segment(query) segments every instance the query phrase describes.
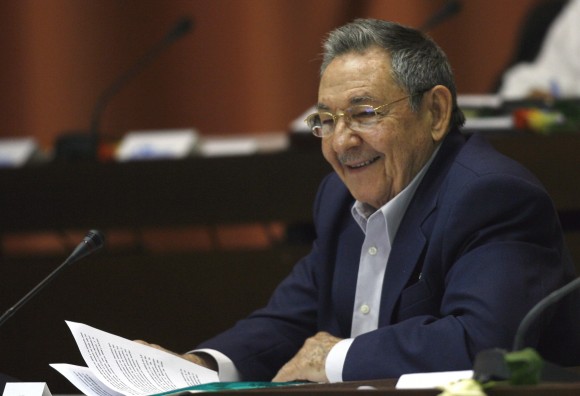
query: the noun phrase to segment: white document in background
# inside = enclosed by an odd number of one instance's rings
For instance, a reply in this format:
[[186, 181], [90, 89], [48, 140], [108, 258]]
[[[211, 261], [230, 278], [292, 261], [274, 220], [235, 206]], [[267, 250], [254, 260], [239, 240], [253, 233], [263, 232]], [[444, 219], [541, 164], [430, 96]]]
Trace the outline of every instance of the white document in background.
[[167, 159], [180, 159], [192, 154], [199, 139], [198, 132], [194, 129], [169, 129], [171, 130], [148, 131], [134, 131], [127, 134], [122, 140], [115, 154], [116, 159], [121, 162], [125, 161], [144, 160]]
[[50, 364], [84, 393], [89, 396], [128, 395], [150, 395], [201, 384], [219, 381], [217, 372], [193, 363], [167, 352], [156, 349], [79, 323], [66, 321], [74, 337], [88, 368], [61, 364]]
[[450, 383], [465, 379], [469, 379], [473, 377], [473, 370], [464, 370], [462, 371], [453, 371], [439, 372], [419, 373], [405, 374], [400, 377], [396, 385], [396, 389], [431, 389], [450, 384]]
[[2, 396], [52, 396], [52, 395], [46, 383], [38, 382], [8, 382], [5, 386]]

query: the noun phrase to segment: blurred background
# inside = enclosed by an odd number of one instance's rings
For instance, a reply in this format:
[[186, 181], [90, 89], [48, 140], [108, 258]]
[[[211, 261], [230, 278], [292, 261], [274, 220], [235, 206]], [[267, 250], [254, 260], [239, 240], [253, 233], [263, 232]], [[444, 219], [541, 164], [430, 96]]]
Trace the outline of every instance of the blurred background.
[[[100, 93], [151, 46], [162, 38], [182, 16], [190, 16], [195, 24], [193, 31], [171, 47], [112, 99], [102, 119], [103, 135], [117, 139], [130, 130], [184, 127], [194, 127], [204, 134], [225, 134], [280, 131], [286, 130], [290, 122], [316, 101], [320, 46], [323, 37], [330, 30], [356, 17], [385, 18], [418, 28], [447, 2], [440, 0], [194, 0], [145, 1], [133, 0], [20, 0], [0, 2], [0, 45], [1, 51], [0, 137], [34, 136], [45, 149], [52, 149], [56, 137], [66, 132], [88, 128], [92, 110]], [[455, 72], [459, 93], [485, 93], [490, 91], [514, 49], [520, 24], [534, 0], [503, 1], [499, 0], [463, 0], [461, 12], [432, 29], [430, 33], [448, 55]]]
[[[109, 100], [100, 119], [100, 134], [110, 151], [130, 131], [194, 128], [202, 137], [290, 134], [290, 124], [316, 102], [321, 45], [326, 32], [358, 17], [383, 18], [419, 28], [449, 2], [442, 0], [21, 0], [0, 2], [0, 138], [34, 138], [46, 162], [50, 164], [58, 138], [73, 133], [87, 133], [98, 97], [184, 17], [192, 18], [193, 30], [173, 44]], [[74, 393], [74, 388], [47, 364], [51, 363], [83, 363], [63, 320], [82, 321], [130, 339], [145, 339], [178, 351], [185, 351], [264, 303], [276, 283], [288, 272], [294, 262], [308, 250], [308, 226], [292, 228], [278, 220], [231, 224], [199, 224], [172, 226], [108, 227], [107, 252], [67, 271], [37, 299], [31, 302], [0, 330], [0, 371], [27, 381], [47, 381], [53, 393]], [[516, 51], [522, 22], [537, 0], [462, 0], [460, 11], [428, 31], [451, 59], [459, 94], [493, 94], [502, 73]], [[4, 230], [0, 223], [0, 312], [5, 310], [61, 262], [87, 231], [83, 229]], [[28, 182], [30, 204], [4, 201], [0, 211], [15, 211], [24, 217], [35, 207], [35, 186], [49, 191], [53, 186], [30, 171], [1, 170], [6, 180], [0, 187], [0, 197]], [[69, 163], [49, 174], [81, 179], [94, 168]], [[269, 178], [266, 168], [263, 174], [244, 174], [241, 169], [218, 160], [210, 165], [222, 169], [231, 178]], [[285, 196], [289, 203], [303, 195], [307, 214], [315, 191], [316, 179], [307, 190], [295, 190]], [[289, 177], [304, 178], [310, 168], [290, 156]], [[128, 183], [114, 192], [136, 196], [130, 206], [139, 207], [141, 199]], [[156, 167], [154, 181], [172, 177], [170, 165], [165, 175]], [[65, 208], [41, 207], [45, 212], [56, 211], [53, 217], [65, 216]], [[190, 183], [211, 183], [212, 172], [201, 173], [200, 179]], [[106, 180], [94, 180], [92, 189], [109, 188]], [[322, 164], [313, 177], [328, 171]], [[205, 210], [192, 202], [191, 212]], [[109, 172], [123, 172], [125, 168], [111, 167]], [[257, 212], [263, 202], [255, 202]]]
[[[316, 102], [321, 42], [328, 31], [359, 16], [389, 19], [419, 28], [448, 3], [444, 0], [173, 0], [166, 1], [114, 0], [85, 1], [79, 0], [21, 0], [0, 2], [0, 82], [0, 138], [32, 137], [47, 156], [52, 156], [58, 138], [73, 133], [88, 131], [94, 109], [100, 95], [184, 17], [190, 17], [194, 25], [189, 33], [169, 47], [109, 99], [100, 117], [100, 135], [105, 142], [114, 144], [130, 131], [184, 128], [194, 128], [203, 136], [257, 134], [288, 131], [290, 123]], [[515, 51], [522, 22], [537, 0], [506, 2], [499, 0], [472, 0], [461, 2], [461, 10], [428, 31], [447, 53], [455, 72], [459, 94], [494, 92], [499, 77]], [[62, 249], [61, 239], [51, 234], [28, 233], [4, 236], [1, 249], [7, 254], [33, 254], [37, 251]], [[224, 245], [264, 244], [262, 232], [240, 227], [216, 230]], [[182, 232], [148, 232], [141, 235], [145, 243], [163, 246], [179, 244]], [[190, 229], [182, 239], [186, 246], [208, 246], [205, 231]], [[124, 241], [133, 237], [125, 233], [114, 238]]]

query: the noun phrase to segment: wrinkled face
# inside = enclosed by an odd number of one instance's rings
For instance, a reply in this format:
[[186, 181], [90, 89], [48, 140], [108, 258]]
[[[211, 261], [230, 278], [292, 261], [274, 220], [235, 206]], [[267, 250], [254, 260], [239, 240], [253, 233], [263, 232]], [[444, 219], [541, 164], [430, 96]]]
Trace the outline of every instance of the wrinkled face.
[[[370, 131], [358, 132], [349, 128], [342, 117], [338, 119], [334, 132], [329, 136], [322, 138], [322, 149], [324, 157], [332, 166], [356, 199], [378, 209], [404, 189], [429, 159], [435, 147], [431, 131], [432, 117], [427, 110], [424, 97], [419, 112], [412, 112], [408, 100], [404, 100], [387, 107], [379, 121]], [[391, 63], [389, 53], [378, 47], [374, 47], [362, 53], [348, 53], [335, 58], [328, 66], [322, 76], [319, 88], [319, 111], [340, 112], [353, 105], [366, 104], [376, 107], [404, 97], [410, 94], [396, 85], [391, 76]]]

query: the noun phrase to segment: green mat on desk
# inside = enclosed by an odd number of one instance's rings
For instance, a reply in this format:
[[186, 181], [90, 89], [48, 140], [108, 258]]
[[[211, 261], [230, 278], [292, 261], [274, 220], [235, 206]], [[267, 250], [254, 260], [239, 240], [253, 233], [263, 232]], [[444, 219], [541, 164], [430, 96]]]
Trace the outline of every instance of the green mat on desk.
[[235, 390], [254, 389], [294, 386], [306, 384], [310, 382], [298, 382], [292, 381], [294, 382], [215, 382], [192, 386], [158, 394], [154, 396], [165, 396], [191, 392], [214, 392], [228, 390]]

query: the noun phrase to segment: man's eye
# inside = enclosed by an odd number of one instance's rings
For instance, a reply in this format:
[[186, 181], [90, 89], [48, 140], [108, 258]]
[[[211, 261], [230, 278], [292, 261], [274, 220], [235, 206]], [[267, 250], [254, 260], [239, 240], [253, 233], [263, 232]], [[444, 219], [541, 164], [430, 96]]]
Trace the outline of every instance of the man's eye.
[[334, 120], [332, 116], [327, 114], [321, 114], [319, 117], [320, 121], [320, 125], [330, 125], [334, 123]]
[[376, 112], [371, 108], [365, 108], [361, 109], [356, 109], [353, 113], [351, 117], [358, 120], [363, 120], [371, 118], [375, 116]]

